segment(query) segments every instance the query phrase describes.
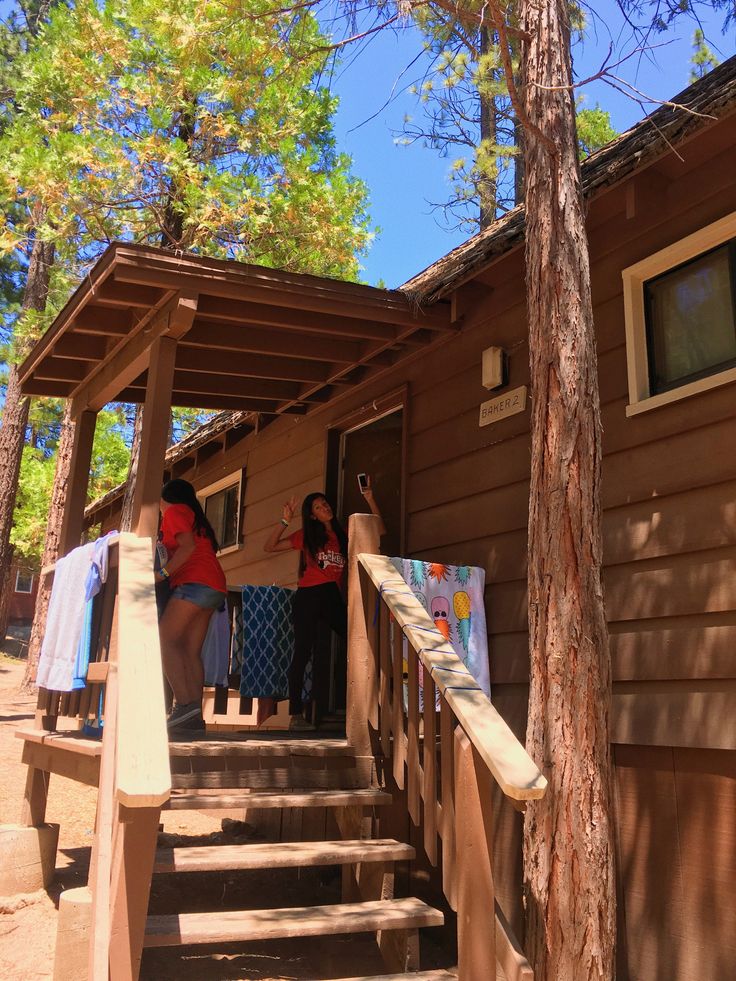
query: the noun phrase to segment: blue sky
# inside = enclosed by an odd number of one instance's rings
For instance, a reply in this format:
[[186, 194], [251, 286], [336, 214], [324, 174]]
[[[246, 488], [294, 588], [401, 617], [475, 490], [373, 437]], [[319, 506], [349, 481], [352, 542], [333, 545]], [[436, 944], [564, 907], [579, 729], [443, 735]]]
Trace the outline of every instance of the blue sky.
[[[408, 89], [418, 70], [407, 68], [421, 49], [421, 37], [411, 28], [399, 32], [383, 31], [373, 36], [370, 42], [345, 51], [342, 65], [331, 86], [342, 100], [336, 121], [336, 134], [340, 148], [353, 156], [355, 173], [367, 182], [370, 192], [372, 222], [381, 229], [364, 263], [364, 281], [375, 284], [382, 279], [388, 287], [396, 287], [467, 238], [466, 234], [449, 231], [427, 202], [445, 199], [449, 162], [432, 150], [416, 144], [408, 147], [395, 144], [405, 112], [419, 118], [421, 111]], [[694, 20], [682, 20], [672, 32], [654, 37], [655, 50], [633, 58], [615, 70], [617, 74], [653, 98], [668, 99], [688, 85]], [[611, 44], [620, 53], [632, 51], [630, 31], [624, 27], [615, 0], [601, 0], [593, 5], [599, 16], [591, 24], [585, 44], [576, 46], [574, 57], [576, 75], [580, 80], [597, 72]], [[586, 107], [598, 105], [610, 111], [614, 128], [622, 132], [657, 106], [652, 104], [646, 109], [602, 82], [595, 82], [580, 89]], [[724, 15], [710, 13], [701, 20], [709, 43], [722, 61], [736, 53], [736, 37], [733, 25], [725, 36], [721, 31]]]

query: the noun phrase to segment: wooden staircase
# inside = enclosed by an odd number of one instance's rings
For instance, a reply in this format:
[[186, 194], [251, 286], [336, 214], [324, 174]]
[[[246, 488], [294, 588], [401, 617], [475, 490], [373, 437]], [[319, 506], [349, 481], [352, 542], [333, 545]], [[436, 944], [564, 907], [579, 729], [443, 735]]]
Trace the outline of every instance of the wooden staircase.
[[[414, 897], [394, 898], [394, 863], [415, 859], [414, 847], [394, 839], [371, 837], [380, 822], [380, 809], [393, 803], [390, 794], [369, 785], [372, 774], [363, 772], [346, 740], [290, 739], [265, 739], [242, 737], [216, 740], [202, 739], [171, 744], [172, 794], [164, 809], [245, 809], [248, 814], [278, 811], [270, 828], [281, 825], [283, 834], [312, 834], [320, 825], [326, 831], [321, 840], [297, 840], [164, 848], [157, 849], [153, 872], [182, 876], [193, 871], [227, 875], [238, 869], [251, 871], [341, 866], [343, 877], [343, 902], [329, 905], [285, 905], [278, 908], [193, 912], [148, 916], [143, 948], [244, 943], [276, 939], [374, 932], [388, 973], [380, 978], [424, 978], [439, 981], [456, 977], [445, 970], [415, 973], [419, 968], [418, 929], [444, 924], [443, 913]], [[331, 826], [339, 835], [328, 840], [324, 835]], [[184, 883], [178, 892], [184, 901], [189, 891]]]

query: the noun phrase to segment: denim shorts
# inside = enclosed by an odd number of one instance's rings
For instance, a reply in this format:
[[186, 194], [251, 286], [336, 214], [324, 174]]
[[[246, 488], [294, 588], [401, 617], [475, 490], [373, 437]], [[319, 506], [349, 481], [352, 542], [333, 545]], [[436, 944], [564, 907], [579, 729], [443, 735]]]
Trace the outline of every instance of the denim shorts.
[[171, 597], [188, 602], [205, 609], [221, 609], [224, 605], [227, 594], [206, 585], [197, 583], [185, 583], [175, 587], [171, 593]]

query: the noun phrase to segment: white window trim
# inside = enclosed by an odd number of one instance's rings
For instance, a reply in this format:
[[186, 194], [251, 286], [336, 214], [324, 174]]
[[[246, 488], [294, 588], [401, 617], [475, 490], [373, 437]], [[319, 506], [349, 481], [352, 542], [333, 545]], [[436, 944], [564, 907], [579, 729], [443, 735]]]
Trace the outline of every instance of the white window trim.
[[237, 542], [233, 545], [221, 549], [217, 552], [217, 556], [224, 556], [242, 549], [244, 545], [240, 542], [241, 528], [242, 500], [244, 470], [242, 469], [238, 472], [234, 472], [219, 480], [200, 489], [196, 493], [201, 505], [204, 508], [206, 498], [231, 486], [238, 485], [238, 519], [236, 533]]
[[648, 354], [647, 350], [644, 302], [644, 282], [670, 270], [736, 237], [736, 216], [735, 212], [644, 259], [622, 271], [624, 300], [629, 399], [625, 414], [630, 417], [723, 385], [736, 382], [736, 368], [729, 368], [712, 375], [655, 395], [650, 395]]
[[[29, 595], [33, 593], [34, 575], [31, 573], [24, 572], [21, 570], [17, 570], [16, 573], [15, 587], [14, 592], [23, 595]], [[18, 580], [21, 575], [30, 576], [30, 588], [27, 590], [20, 590], [18, 587]]]

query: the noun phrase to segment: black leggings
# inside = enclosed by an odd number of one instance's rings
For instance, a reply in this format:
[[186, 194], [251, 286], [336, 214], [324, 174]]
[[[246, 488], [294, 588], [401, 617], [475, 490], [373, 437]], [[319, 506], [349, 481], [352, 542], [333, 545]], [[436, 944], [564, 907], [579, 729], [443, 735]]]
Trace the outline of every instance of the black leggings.
[[337, 584], [332, 582], [314, 586], [298, 588], [293, 599], [293, 620], [295, 637], [294, 654], [288, 675], [289, 693], [289, 710], [292, 715], [302, 713], [302, 693], [305, 669], [311, 655], [313, 662], [313, 680], [312, 697], [323, 711], [328, 697], [330, 651], [328, 627], [343, 640], [347, 638], [347, 615], [346, 606]]

